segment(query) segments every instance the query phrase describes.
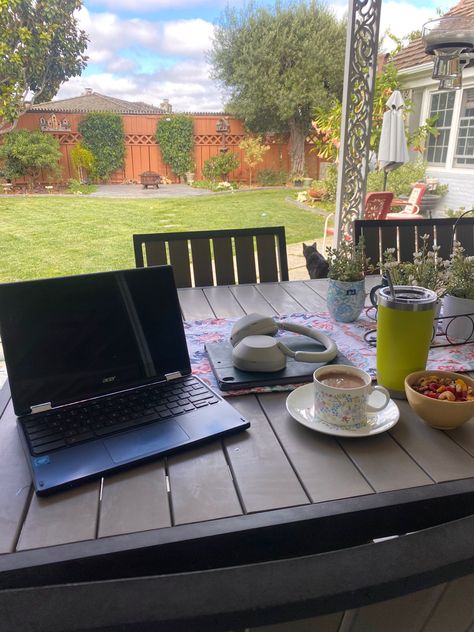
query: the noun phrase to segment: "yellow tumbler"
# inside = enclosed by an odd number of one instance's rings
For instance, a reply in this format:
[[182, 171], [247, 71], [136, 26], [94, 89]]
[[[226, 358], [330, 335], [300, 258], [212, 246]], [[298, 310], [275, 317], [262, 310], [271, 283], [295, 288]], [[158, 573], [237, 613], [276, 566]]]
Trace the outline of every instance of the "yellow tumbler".
[[436, 293], [428, 289], [414, 286], [395, 286], [393, 295], [389, 287], [383, 287], [377, 290], [377, 327], [376, 364], [377, 382], [388, 389], [392, 397], [401, 399], [405, 398], [404, 385], [405, 377], [412, 372], [425, 369], [431, 340], [433, 335], [433, 327], [437, 298]]

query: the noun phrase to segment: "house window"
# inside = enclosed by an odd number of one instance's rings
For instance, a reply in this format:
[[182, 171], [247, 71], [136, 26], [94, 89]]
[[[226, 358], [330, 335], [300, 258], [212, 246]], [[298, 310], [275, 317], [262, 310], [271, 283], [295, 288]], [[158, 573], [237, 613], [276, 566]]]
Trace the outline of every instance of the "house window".
[[455, 91], [437, 92], [432, 95], [431, 100], [430, 117], [436, 116], [438, 117], [435, 125], [439, 132], [438, 136], [429, 135], [427, 154], [427, 161], [431, 164], [445, 164], [446, 162], [451, 126], [455, 96]]
[[461, 108], [459, 128], [455, 156], [455, 166], [474, 167], [474, 89], [464, 90]]

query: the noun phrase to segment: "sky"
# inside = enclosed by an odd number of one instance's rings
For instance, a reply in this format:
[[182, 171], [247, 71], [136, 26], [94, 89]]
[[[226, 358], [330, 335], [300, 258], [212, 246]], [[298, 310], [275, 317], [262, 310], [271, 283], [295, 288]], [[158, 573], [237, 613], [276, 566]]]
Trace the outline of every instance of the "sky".
[[[224, 100], [218, 86], [210, 78], [205, 56], [212, 46], [213, 29], [226, 4], [226, 0], [83, 0], [83, 8], [77, 13], [80, 27], [86, 31], [90, 40], [87, 52], [89, 59], [87, 67], [80, 77], [72, 78], [61, 87], [56, 99], [61, 99], [78, 96], [89, 88], [96, 92], [130, 101], [141, 101], [157, 106], [168, 98], [175, 112], [221, 112], [224, 107]], [[437, 7], [445, 11], [458, 2], [443, 0], [386, 0], [382, 3], [381, 34], [388, 30], [401, 37], [414, 30], [420, 29], [424, 22], [437, 17]], [[341, 0], [325, 0], [337, 16], [342, 17], [347, 10], [348, 3]], [[235, 7], [240, 0], [231, 0], [230, 4]], [[272, 0], [259, 0], [268, 3]]]

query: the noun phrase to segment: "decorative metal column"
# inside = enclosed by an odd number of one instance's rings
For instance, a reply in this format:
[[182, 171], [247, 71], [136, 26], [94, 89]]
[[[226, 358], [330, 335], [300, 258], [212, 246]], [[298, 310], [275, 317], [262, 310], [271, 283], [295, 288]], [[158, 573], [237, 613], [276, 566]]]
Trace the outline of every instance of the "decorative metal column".
[[338, 184], [336, 198], [335, 239], [337, 244], [347, 235], [353, 236], [353, 220], [362, 217], [369, 158], [369, 148], [377, 59], [381, 0], [350, 0], [346, 46], [341, 129], [341, 143], [339, 153]]

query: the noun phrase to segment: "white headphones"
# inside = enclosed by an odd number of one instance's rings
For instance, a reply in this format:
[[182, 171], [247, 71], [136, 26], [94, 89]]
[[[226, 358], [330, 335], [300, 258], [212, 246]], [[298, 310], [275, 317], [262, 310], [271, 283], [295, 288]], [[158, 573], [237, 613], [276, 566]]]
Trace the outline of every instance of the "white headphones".
[[[232, 356], [234, 366], [243, 371], [266, 372], [276, 372], [286, 367], [286, 355], [300, 362], [321, 363], [327, 362], [335, 358], [338, 352], [336, 345], [329, 337], [320, 332], [298, 324], [275, 321], [271, 318], [254, 313], [250, 313], [234, 324], [231, 333], [230, 341], [233, 347]], [[269, 337], [276, 334], [279, 329], [305, 335], [322, 344], [326, 349], [320, 352], [294, 351], [279, 340]]]

